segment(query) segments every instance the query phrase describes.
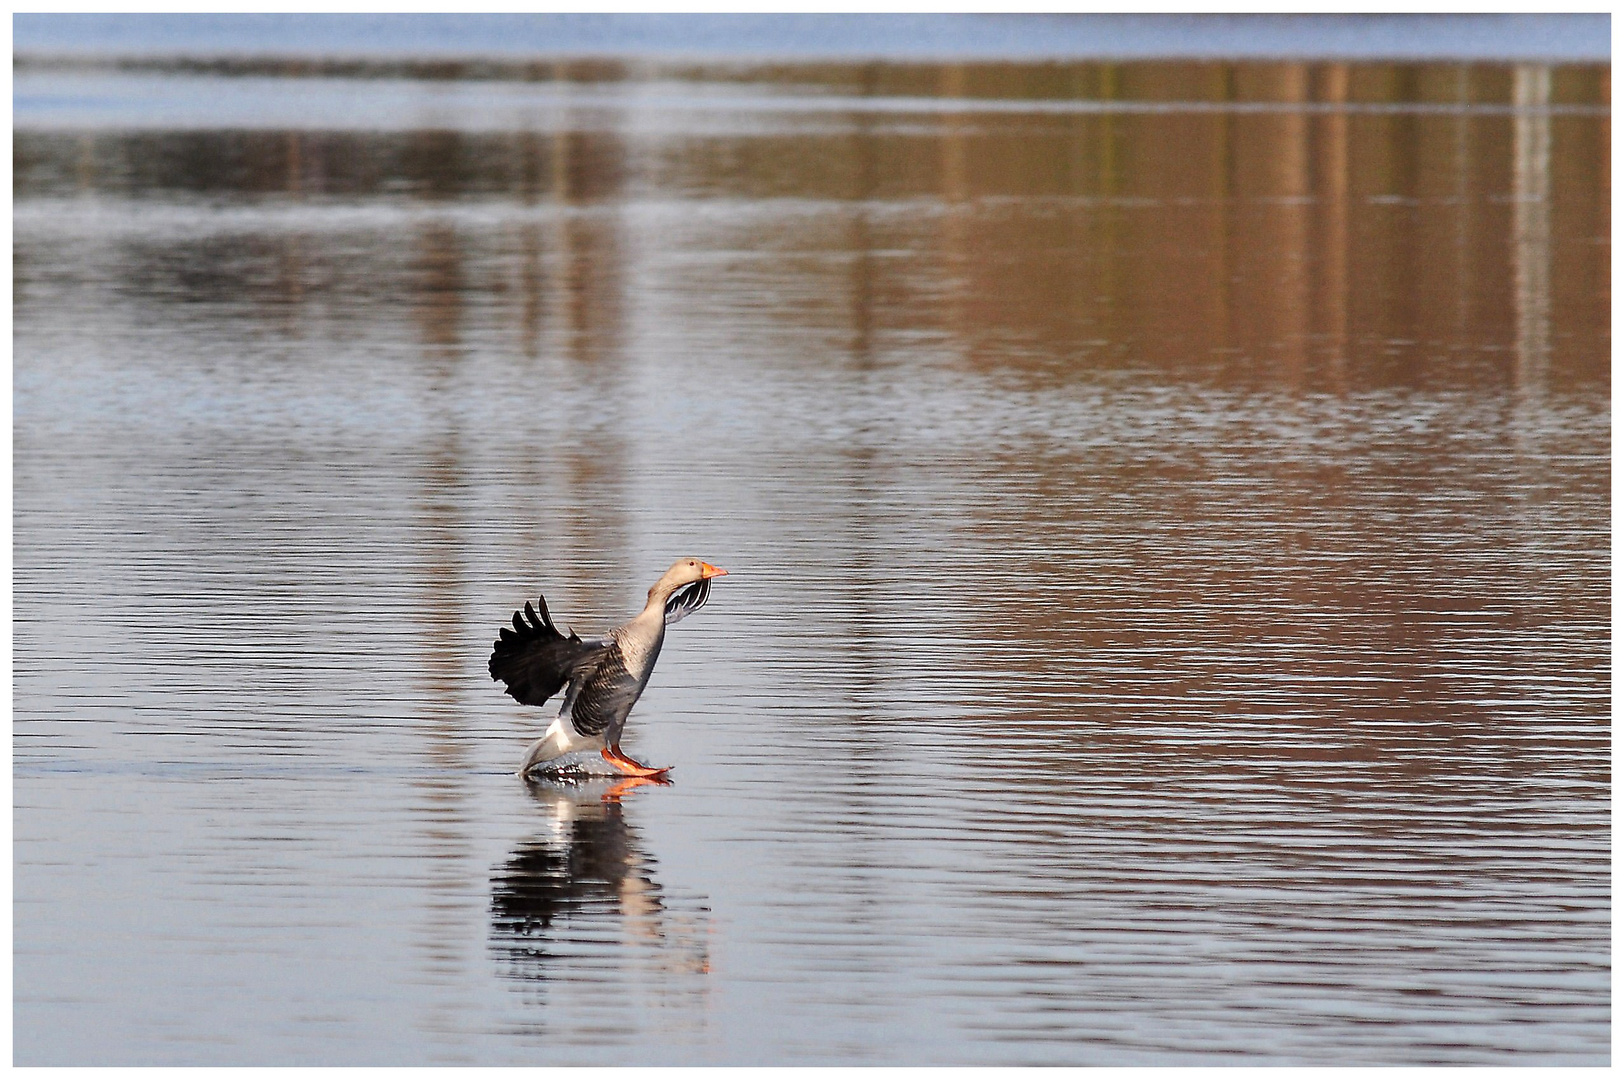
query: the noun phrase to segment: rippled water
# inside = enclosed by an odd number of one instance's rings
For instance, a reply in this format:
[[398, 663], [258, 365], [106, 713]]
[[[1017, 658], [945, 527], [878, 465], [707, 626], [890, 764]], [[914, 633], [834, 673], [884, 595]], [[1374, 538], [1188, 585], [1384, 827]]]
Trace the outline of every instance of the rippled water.
[[[1606, 66], [1313, 64], [303, 66], [19, 66], [14, 147], [14, 1024], [17, 1063], [1587, 1063], [1609, 1060], [1609, 92]], [[630, 616], [659, 570], [684, 553], [728, 567], [706, 610], [676, 629], [625, 739], [629, 753], [675, 767], [672, 786], [520, 781], [511, 772], [545, 718], [508, 700], [484, 672], [491, 639], [516, 605], [543, 590], [560, 622], [594, 633]]]

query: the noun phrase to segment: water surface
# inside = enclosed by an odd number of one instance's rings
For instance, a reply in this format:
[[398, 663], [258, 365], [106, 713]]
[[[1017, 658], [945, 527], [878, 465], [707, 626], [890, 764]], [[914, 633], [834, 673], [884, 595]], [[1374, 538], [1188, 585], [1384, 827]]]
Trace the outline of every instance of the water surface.
[[[704, 65], [644, 62], [278, 64], [23, 64], [16, 74], [14, 309], [14, 1025], [17, 1064], [993, 1064], [1362, 1063], [1603, 1064], [1609, 1059], [1609, 72], [1601, 65], [1194, 63]], [[492, 637], [517, 604], [543, 590], [559, 622], [596, 633], [632, 614], [663, 567], [689, 553], [729, 568], [705, 610], [675, 630], [625, 739], [634, 756], [676, 766], [672, 786], [521, 782], [511, 771], [546, 718], [507, 699], [484, 671]]]

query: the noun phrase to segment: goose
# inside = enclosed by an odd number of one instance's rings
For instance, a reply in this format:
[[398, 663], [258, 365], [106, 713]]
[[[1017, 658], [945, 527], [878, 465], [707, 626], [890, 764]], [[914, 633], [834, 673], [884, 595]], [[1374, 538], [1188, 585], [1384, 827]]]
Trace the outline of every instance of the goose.
[[540, 706], [561, 689], [565, 690], [560, 711], [542, 737], [530, 745], [518, 772], [523, 777], [561, 756], [577, 751], [596, 749], [609, 764], [630, 777], [662, 778], [671, 767], [651, 767], [635, 761], [620, 750], [618, 743], [630, 711], [645, 689], [662, 646], [666, 628], [698, 610], [708, 599], [711, 580], [728, 572], [694, 557], [675, 562], [648, 591], [647, 605], [636, 617], [599, 639], [583, 639], [573, 632], [560, 633], [551, 619], [544, 595], [513, 614], [512, 628], [502, 627], [489, 661], [490, 677], [505, 684], [506, 692], [522, 704]]

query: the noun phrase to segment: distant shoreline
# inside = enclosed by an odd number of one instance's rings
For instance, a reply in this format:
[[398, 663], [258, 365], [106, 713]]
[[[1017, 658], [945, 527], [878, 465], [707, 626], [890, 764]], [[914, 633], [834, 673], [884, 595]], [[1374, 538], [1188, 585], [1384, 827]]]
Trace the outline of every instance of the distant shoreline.
[[1610, 62], [1609, 14], [1364, 15], [362, 15], [164, 15], [18, 14], [13, 17], [14, 58], [35, 56], [373, 58], [653, 57], [678, 60], [997, 60], [1016, 61], [1133, 59]]

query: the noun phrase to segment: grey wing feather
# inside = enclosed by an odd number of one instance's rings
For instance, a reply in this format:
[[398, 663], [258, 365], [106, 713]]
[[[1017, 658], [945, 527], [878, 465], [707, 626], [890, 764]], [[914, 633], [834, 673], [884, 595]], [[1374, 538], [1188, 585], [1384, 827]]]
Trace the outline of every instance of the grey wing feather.
[[488, 665], [491, 677], [504, 683], [508, 693], [521, 703], [539, 706], [608, 652], [608, 643], [583, 639], [573, 633], [561, 634], [551, 620], [544, 597], [538, 597], [539, 615], [529, 602], [513, 616], [513, 628], [502, 627]]
[[664, 621], [666, 626], [670, 626], [703, 607], [708, 599], [710, 588], [710, 580], [704, 579], [689, 585], [675, 593], [665, 602]]
[[627, 670], [619, 644], [611, 641], [602, 657], [588, 670], [583, 670], [579, 684], [571, 686], [569, 702], [570, 721], [581, 734], [594, 736], [609, 732], [611, 743], [617, 738], [633, 706], [641, 694], [642, 684]]

